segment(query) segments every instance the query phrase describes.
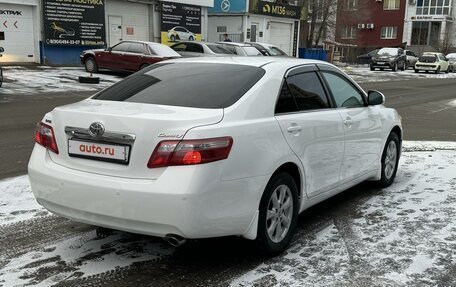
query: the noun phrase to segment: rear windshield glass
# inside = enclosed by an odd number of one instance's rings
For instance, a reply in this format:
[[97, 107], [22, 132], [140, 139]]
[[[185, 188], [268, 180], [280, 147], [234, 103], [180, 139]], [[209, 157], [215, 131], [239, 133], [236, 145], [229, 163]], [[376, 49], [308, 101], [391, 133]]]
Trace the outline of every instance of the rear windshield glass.
[[272, 56], [286, 56], [287, 54], [278, 48], [273, 46], [265, 46], [265, 47]]
[[207, 44], [207, 47], [213, 52], [217, 54], [233, 54], [232, 52], [226, 49], [225, 48], [218, 45], [212, 44]]
[[206, 63], [166, 63], [153, 65], [119, 82], [95, 95], [92, 99], [118, 101], [188, 107], [217, 109], [227, 107], [238, 101], [266, 72], [261, 68], [243, 65]]
[[245, 46], [241, 48], [245, 51], [246, 55], [251, 56], [262, 56], [261, 52], [257, 49], [258, 48]]
[[392, 56], [396, 56], [398, 54], [398, 50], [395, 48], [383, 48], [379, 50], [377, 54], [379, 55]]
[[420, 63], [421, 62], [435, 62], [437, 59], [438, 58], [434, 55], [424, 55], [419, 58]]

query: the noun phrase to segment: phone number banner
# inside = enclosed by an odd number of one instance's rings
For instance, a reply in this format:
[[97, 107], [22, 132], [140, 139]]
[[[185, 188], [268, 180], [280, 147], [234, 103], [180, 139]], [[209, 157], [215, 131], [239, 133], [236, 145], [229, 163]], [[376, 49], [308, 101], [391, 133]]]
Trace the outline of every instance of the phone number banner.
[[49, 45], [84, 46], [106, 46], [105, 25], [105, 9], [104, 0], [43, 0], [44, 28], [45, 43]]

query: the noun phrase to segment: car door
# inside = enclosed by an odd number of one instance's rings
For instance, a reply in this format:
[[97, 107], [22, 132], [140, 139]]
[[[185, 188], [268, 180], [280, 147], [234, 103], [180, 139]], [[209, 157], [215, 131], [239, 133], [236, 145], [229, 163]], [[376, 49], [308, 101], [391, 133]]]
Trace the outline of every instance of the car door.
[[345, 133], [345, 152], [340, 177], [342, 183], [354, 180], [378, 168], [382, 151], [382, 126], [380, 110], [381, 106], [367, 106], [367, 101], [363, 92], [350, 80], [345, 76], [339, 72], [330, 70], [325, 70], [321, 72], [323, 76], [334, 101], [338, 111], [342, 119]]
[[118, 70], [122, 70], [124, 58], [125, 53], [128, 51], [128, 48], [130, 44], [129, 42], [121, 42], [110, 49], [104, 53], [101, 60], [100, 61], [97, 57], [97, 62], [100, 62], [100, 66], [101, 66], [108, 69]]
[[448, 70], [448, 66], [449, 66], [448, 62], [443, 54], [438, 54], [439, 61], [440, 63], [441, 71], [446, 71]]
[[145, 60], [144, 59], [145, 48], [143, 43], [141, 43], [131, 42], [128, 48], [128, 50], [125, 54], [123, 60], [123, 66], [124, 70], [133, 71], [138, 71]]
[[291, 71], [285, 79], [276, 105], [275, 116], [281, 127], [283, 135], [290, 147], [300, 160], [303, 166], [305, 175], [305, 190], [308, 197], [313, 197], [335, 187], [339, 184], [340, 171], [343, 159], [344, 149], [344, 129], [341, 117], [337, 110], [332, 108], [326, 92], [323, 87], [320, 77], [317, 72], [316, 66], [300, 68]]

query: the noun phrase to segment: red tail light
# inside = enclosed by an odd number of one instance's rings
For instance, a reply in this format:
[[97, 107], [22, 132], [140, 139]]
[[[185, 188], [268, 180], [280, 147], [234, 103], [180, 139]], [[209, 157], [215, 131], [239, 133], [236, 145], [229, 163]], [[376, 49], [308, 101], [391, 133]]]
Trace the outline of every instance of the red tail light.
[[220, 138], [215, 138], [196, 140], [168, 141], [163, 141], [158, 144], [150, 158], [147, 165], [148, 168], [152, 168], [182, 165], [191, 165], [207, 163], [225, 159], [228, 157], [234, 140], [230, 137], [222, 137]]
[[54, 133], [53, 128], [50, 126], [41, 122], [36, 125], [35, 134], [35, 142], [52, 151], [56, 153], [57, 154], [59, 153]]

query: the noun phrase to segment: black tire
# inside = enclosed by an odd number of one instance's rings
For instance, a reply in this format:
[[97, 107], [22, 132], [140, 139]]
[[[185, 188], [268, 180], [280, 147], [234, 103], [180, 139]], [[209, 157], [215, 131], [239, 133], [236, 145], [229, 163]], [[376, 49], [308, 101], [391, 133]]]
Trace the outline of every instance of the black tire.
[[435, 74], [439, 74], [440, 72], [440, 65], [435, 72]]
[[397, 62], [395, 63], [394, 64], [392, 68], [393, 73], [394, 72], [397, 71], [397, 66], [398, 68]]
[[173, 42], [177, 41], [176, 40], [176, 39], [175, 35], [171, 35], [170, 37], [170, 41]]
[[3, 71], [1, 67], [0, 68], [0, 87], [2, 87], [3, 79]]
[[92, 57], [88, 57], [84, 62], [85, 67], [86, 71], [90, 73], [94, 73], [98, 72], [98, 66], [95, 59]]
[[380, 71], [384, 71], [384, 68], [380, 68]]
[[403, 65], [401, 69], [403, 71], [405, 71], [407, 67], [407, 64], [404, 62], [403, 61]]
[[[385, 144], [381, 160], [381, 178], [378, 182], [379, 187], [386, 187], [390, 186], [393, 182], [395, 178], [397, 171], [399, 161], [400, 151], [401, 146], [400, 145], [399, 137], [395, 132], [391, 132]], [[391, 175], [386, 169], [388, 163], [387, 159], [388, 155], [388, 149], [392, 141], [396, 147], [395, 158], [395, 165], [393, 169]], [[387, 169], [391, 171], [391, 168]], [[391, 157], [388, 158], [391, 159]]]
[[415, 73], [419, 73], [419, 70], [417, 69], [415, 69]]
[[79, 81], [80, 83], [93, 84], [99, 84], [100, 80], [100, 78], [98, 77], [93, 77], [79, 76]]
[[[271, 178], [265, 189], [265, 191], [262, 197], [259, 208], [259, 215], [257, 239], [262, 249], [267, 255], [274, 256], [283, 252], [288, 246], [295, 232], [299, 210], [298, 189], [293, 177], [286, 173], [279, 173]], [[290, 190], [292, 201], [292, 216], [289, 228], [280, 241], [274, 242], [269, 235], [267, 225], [269, 221], [267, 218], [267, 214], [268, 208], [274, 206], [270, 206], [272, 196], [280, 186], [285, 186]]]
[[194, 41], [194, 37], [193, 36], [189, 36], [189, 41]]
[[374, 71], [376, 69], [372, 66], [370, 66], [370, 71]]
[[445, 73], [449, 73], [450, 69], [449, 66], [448, 66], [445, 72]]

